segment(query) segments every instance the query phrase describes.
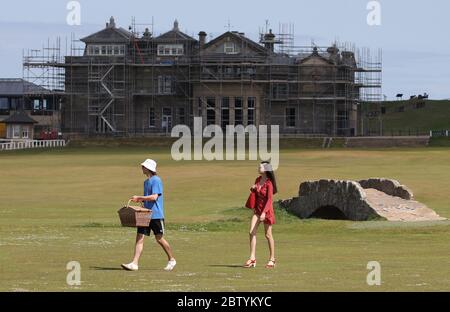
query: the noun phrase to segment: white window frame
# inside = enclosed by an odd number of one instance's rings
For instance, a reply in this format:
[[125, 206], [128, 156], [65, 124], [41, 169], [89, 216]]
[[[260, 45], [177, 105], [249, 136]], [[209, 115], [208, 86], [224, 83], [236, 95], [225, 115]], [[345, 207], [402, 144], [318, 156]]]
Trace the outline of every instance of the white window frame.
[[33, 110], [40, 110], [41, 108], [41, 103], [39, 99], [34, 99], [33, 102]]
[[[248, 97], [247, 100], [247, 125], [255, 125], [256, 123], [256, 97]], [[248, 113], [252, 112], [253, 119], [251, 123], [250, 122], [249, 118], [248, 118], [250, 114]], [[253, 106], [249, 106], [251, 99], [252, 101]]]
[[237, 50], [236, 43], [231, 41], [229, 42], [225, 42], [224, 45], [224, 53], [227, 54], [237, 54]]
[[29, 130], [28, 126], [23, 126], [22, 129], [22, 138], [27, 139], [29, 138]]
[[[150, 107], [149, 110], [149, 128], [155, 128], [156, 126], [156, 109], [154, 107]], [[152, 117], [153, 114], [153, 119]]]
[[113, 45], [101, 45], [91, 44], [93, 45], [89, 45], [87, 51], [89, 56], [124, 56], [125, 54], [125, 46], [123, 45], [111, 44]]
[[157, 48], [158, 53], [157, 51], [158, 56], [180, 56], [184, 55], [184, 48], [183, 44], [159, 44]]
[[[12, 125], [12, 135], [13, 139], [16, 139], [20, 138], [21, 126], [19, 125]], [[17, 136], [16, 133], [16, 129], [17, 131]]]
[[173, 76], [159, 76], [158, 79], [158, 94], [174, 94], [174, 84], [175, 80]]

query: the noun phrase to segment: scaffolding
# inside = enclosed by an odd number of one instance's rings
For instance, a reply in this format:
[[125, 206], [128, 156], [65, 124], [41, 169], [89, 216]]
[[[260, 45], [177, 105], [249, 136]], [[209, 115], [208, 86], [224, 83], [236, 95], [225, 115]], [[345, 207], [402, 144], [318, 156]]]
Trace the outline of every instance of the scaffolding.
[[31, 49], [23, 50], [22, 56], [23, 62], [22, 72], [23, 84], [23, 109], [30, 111], [34, 118], [40, 122], [36, 127], [38, 133], [39, 130], [60, 130], [61, 118], [60, 112], [61, 106], [61, 100], [65, 93], [64, 87], [65, 71], [62, 65], [64, 57], [61, 38], [59, 36], [53, 43], [49, 38], [44, 46], [40, 49]]
[[[301, 136], [333, 136], [378, 135], [381, 128], [381, 115], [382, 55], [381, 50], [374, 53], [364, 47], [359, 49], [350, 43], [335, 43], [331, 46], [295, 46], [294, 24], [280, 24], [277, 35], [266, 30], [260, 34], [260, 43], [255, 43], [238, 32], [227, 32], [241, 43], [237, 48], [241, 53], [205, 53], [202, 45], [207, 44], [190, 38], [173, 38], [169, 43], [183, 45], [183, 54], [166, 59], [159, 55], [158, 46], [161, 42], [154, 35], [154, 24], [137, 24], [133, 17], [129, 30], [129, 38], [123, 55], [103, 57], [88, 55], [86, 47], [72, 36], [69, 47], [66, 39], [66, 54], [61, 54], [60, 39], [54, 46], [43, 49], [41, 53], [30, 51], [24, 56], [24, 77], [50, 90], [64, 95], [62, 117], [63, 131], [72, 135], [107, 135], [130, 136], [160, 134], [166, 136], [177, 123], [192, 126], [193, 117], [202, 117], [205, 124], [256, 124], [279, 125], [282, 134]], [[307, 61], [314, 55], [319, 61]]]

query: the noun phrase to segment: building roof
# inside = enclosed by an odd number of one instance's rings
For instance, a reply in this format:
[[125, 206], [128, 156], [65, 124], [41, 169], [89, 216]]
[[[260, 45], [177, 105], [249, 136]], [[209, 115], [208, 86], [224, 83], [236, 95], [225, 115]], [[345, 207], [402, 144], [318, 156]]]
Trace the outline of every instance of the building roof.
[[122, 28], [117, 28], [115, 22], [114, 17], [111, 17], [110, 22], [106, 24], [106, 27], [102, 30], [81, 39], [79, 39], [83, 42], [88, 43], [128, 43], [132, 36], [132, 33]]
[[31, 92], [36, 93], [42, 92], [43, 93], [48, 93], [49, 90], [26, 80], [18, 78], [0, 78], [0, 96], [21, 96], [27, 93]]
[[254, 41], [248, 38], [242, 33], [237, 32], [233, 31], [228, 31], [205, 44], [204, 49], [208, 48], [209, 46], [213, 45], [221, 40], [225, 37], [229, 36], [234, 38], [238, 40], [239, 41], [245, 42], [248, 46], [252, 47], [257, 50], [261, 52], [266, 52], [267, 54], [268, 50], [265, 47]]
[[184, 33], [179, 30], [179, 24], [177, 20], [175, 20], [174, 23], [173, 29], [155, 38], [155, 41], [167, 42], [176, 41], [192, 41], [196, 42], [197, 40]]
[[22, 111], [20, 111], [14, 114], [2, 121], [3, 123], [10, 124], [33, 124], [38, 123], [37, 121], [33, 119], [24, 112]]
[[335, 63], [329, 58], [322, 54], [320, 54], [317, 47], [314, 47], [313, 52], [309, 55], [299, 60], [300, 64], [307, 62], [308, 60], [315, 59], [313, 58], [319, 59], [329, 64], [333, 65]]

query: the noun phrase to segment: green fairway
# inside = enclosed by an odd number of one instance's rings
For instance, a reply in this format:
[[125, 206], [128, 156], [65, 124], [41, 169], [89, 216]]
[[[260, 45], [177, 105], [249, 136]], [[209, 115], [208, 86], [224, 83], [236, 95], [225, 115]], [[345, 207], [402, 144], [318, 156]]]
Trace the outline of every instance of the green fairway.
[[[310, 220], [300, 220], [278, 209], [274, 235], [276, 244], [277, 268], [268, 271], [264, 266], [268, 258], [268, 249], [262, 228], [259, 233], [257, 251], [258, 267], [249, 271], [240, 267], [248, 258], [248, 231], [250, 210], [243, 208], [250, 186], [256, 177], [257, 163], [252, 161], [212, 162], [201, 161], [175, 162], [163, 147], [119, 147], [113, 148], [78, 147], [65, 149], [0, 152], [0, 291], [99, 291], [103, 290], [158, 291], [336, 291], [391, 291], [450, 290], [450, 221], [412, 224]], [[363, 150], [331, 149], [333, 150], [291, 149], [281, 150], [279, 169], [277, 175], [280, 191], [275, 200], [290, 198], [297, 194], [299, 182], [319, 178], [353, 179], [384, 177], [396, 179], [413, 189], [417, 200], [425, 203], [443, 217], [450, 218], [450, 148]], [[173, 272], [162, 271], [167, 259], [152, 237], [148, 238], [138, 272], [125, 272], [120, 269], [120, 263], [131, 261], [136, 230], [120, 227], [117, 211], [132, 195], [141, 194], [144, 180], [139, 163], [150, 157], [158, 161], [159, 173], [164, 182], [167, 231], [166, 237], [173, 247], [178, 264]], [[66, 284], [66, 263], [77, 260], [81, 265], [81, 287], [71, 287]], [[368, 261], [378, 261], [381, 265], [382, 287], [369, 287], [366, 282]]]

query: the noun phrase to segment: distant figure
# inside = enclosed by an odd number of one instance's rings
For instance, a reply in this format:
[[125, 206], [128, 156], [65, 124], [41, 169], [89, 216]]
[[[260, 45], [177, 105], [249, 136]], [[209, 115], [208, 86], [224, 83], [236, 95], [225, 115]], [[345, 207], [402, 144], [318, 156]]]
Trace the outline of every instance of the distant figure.
[[396, 96], [397, 100], [402, 100], [403, 96], [403, 94], [397, 94]]
[[429, 97], [429, 95], [425, 92], [423, 96], [423, 99], [428, 99]]

